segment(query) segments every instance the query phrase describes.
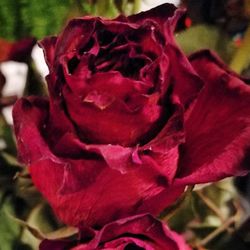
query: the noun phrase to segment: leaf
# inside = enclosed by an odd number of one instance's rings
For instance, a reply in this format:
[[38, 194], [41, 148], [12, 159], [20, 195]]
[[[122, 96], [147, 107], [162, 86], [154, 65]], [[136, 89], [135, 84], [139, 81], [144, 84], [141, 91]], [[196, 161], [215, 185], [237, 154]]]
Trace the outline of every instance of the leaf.
[[178, 34], [177, 34], [176, 38], [177, 42], [181, 47], [184, 51], [185, 53], [189, 54], [197, 50], [204, 48], [209, 48], [215, 50], [217, 41], [218, 41], [219, 36], [219, 32], [218, 28], [212, 26], [204, 25], [197, 25], [189, 28]]
[[53, 240], [64, 238], [67, 238], [74, 235], [78, 233], [78, 229], [74, 227], [65, 227], [61, 228], [57, 230], [46, 234], [46, 239]]
[[[3, 38], [10, 40], [18, 40], [22, 38], [31, 36], [40, 39], [46, 36], [56, 34], [60, 32], [70, 16], [71, 19], [74, 15], [81, 16], [86, 14], [99, 15], [107, 17], [115, 17], [119, 12], [116, 7], [113, 0], [100, 0], [96, 1], [76, 0], [67, 0], [63, 1], [59, 0], [48, 1], [40, 0], [33, 1], [27, 0], [0, 0], [0, 33]], [[136, 2], [140, 2], [137, 0], [133, 1]], [[136, 4], [132, 6], [136, 7]]]
[[47, 204], [41, 203], [38, 205], [33, 209], [28, 217], [26, 222], [22, 221], [22, 224], [25, 228], [22, 235], [22, 241], [29, 244], [35, 249], [37, 249], [39, 244], [41, 240], [46, 239], [53, 239], [60, 235], [60, 233], [63, 235], [70, 235], [70, 229], [67, 231], [65, 228], [60, 230], [56, 233], [54, 230], [58, 228], [60, 226], [58, 222], [56, 220], [55, 222], [55, 217], [51, 212]]
[[[12, 198], [5, 198], [1, 204], [0, 207], [0, 234], [0, 242], [1, 244], [0, 249], [7, 250], [13, 250], [15, 242], [17, 241], [20, 235], [21, 229], [20, 225], [17, 224], [12, 221], [6, 214], [7, 213], [14, 213]], [[3, 193], [1, 193], [0, 195], [1, 197], [1, 201], [3, 198]]]
[[0, 150], [3, 149], [7, 152], [12, 153], [10, 154], [16, 155], [16, 148], [13, 136], [13, 133], [11, 127], [6, 121], [2, 114], [0, 112], [0, 139], [2, 139], [5, 144], [3, 148], [0, 149]]
[[1, 151], [1, 157], [5, 160], [8, 165], [16, 166], [19, 167], [20, 165], [20, 164], [17, 159], [17, 158], [13, 156], [13, 155], [3, 151], [2, 153]]
[[230, 67], [239, 74], [243, 72], [243, 70], [247, 68], [249, 66], [250, 62], [250, 26], [249, 26], [244, 36], [243, 42], [242, 44], [236, 52], [230, 64]]
[[227, 35], [218, 28], [218, 27], [210, 25], [201, 24], [199, 25], [191, 26], [190, 28], [185, 30], [181, 32], [176, 35], [176, 40], [179, 45], [186, 54], [189, 54], [201, 49], [210, 49], [215, 51], [226, 61], [230, 60], [234, 51], [233, 44]]
[[111, 18], [117, 16], [118, 12], [118, 11], [113, 0], [97, 0], [95, 11], [95, 15], [105, 17], [109, 17]]
[[0, 3], [0, 32], [1, 36], [7, 39], [13, 40], [17, 40], [24, 37], [33, 36], [39, 38], [52, 34], [58, 33], [62, 26], [66, 20], [67, 14], [73, 4], [71, 0], [59, 1], [61, 0], [48, 1], [38, 0], [34, 1], [24, 0], [1, 0]]
[[139, 12], [140, 10], [141, 4], [141, 0], [133, 0], [135, 1], [131, 1], [133, 2], [133, 6], [132, 13], [129, 14], [135, 14]]
[[14, 216], [11, 213], [7, 212], [6, 211], [7, 216], [12, 220], [21, 226], [27, 228], [28, 231], [36, 238], [40, 240], [46, 239], [45, 238], [45, 237], [43, 233], [38, 229], [30, 225], [29, 223]]

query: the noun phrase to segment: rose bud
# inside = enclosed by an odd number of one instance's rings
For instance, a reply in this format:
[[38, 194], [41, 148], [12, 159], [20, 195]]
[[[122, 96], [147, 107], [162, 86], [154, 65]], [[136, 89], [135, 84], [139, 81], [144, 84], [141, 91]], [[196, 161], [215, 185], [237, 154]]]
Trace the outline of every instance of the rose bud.
[[15, 130], [20, 160], [28, 165], [33, 182], [52, 206], [56, 214], [64, 223], [75, 226], [85, 225], [97, 228], [118, 219], [145, 212], [155, 215], [178, 198], [186, 185], [216, 181], [228, 176], [244, 174], [248, 172], [250, 135], [250, 87], [234, 73], [230, 72], [218, 58], [208, 51], [199, 52], [188, 59], [176, 45], [173, 33], [176, 23], [183, 12], [172, 5], [166, 4], [151, 10], [127, 17], [120, 16], [112, 21], [95, 17], [84, 17], [71, 20], [59, 36], [46, 38], [41, 43], [50, 72], [47, 79], [50, 96], [48, 100], [37, 97], [24, 98], [16, 103], [13, 113]]
[[118, 220], [119, 221], [112, 222], [106, 225], [99, 231], [93, 232], [93, 237], [91, 240], [83, 238], [79, 241], [85, 243], [80, 243], [76, 241], [72, 241], [67, 239], [57, 240], [44, 240], [40, 245], [39, 250], [48, 250], [52, 249], [57, 250], [78, 250], [113, 249], [126, 250], [130, 249], [147, 250], [191, 250], [191, 248], [186, 244], [181, 236], [171, 230], [164, 224], [148, 214], [144, 214]]

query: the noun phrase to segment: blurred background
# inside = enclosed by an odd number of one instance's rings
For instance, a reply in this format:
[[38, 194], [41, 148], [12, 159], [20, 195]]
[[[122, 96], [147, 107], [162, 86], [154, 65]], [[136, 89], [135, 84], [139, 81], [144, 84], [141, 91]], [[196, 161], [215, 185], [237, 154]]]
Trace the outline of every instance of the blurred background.
[[[65, 226], [56, 220], [51, 210], [32, 184], [30, 177], [26, 169], [18, 163], [14, 138], [12, 132], [12, 118], [11, 114], [12, 106], [18, 97], [29, 95], [47, 95], [46, 87], [44, 78], [48, 72], [41, 49], [35, 43], [46, 36], [58, 34], [62, 29], [69, 19], [77, 16], [92, 15], [112, 18], [120, 14], [130, 15], [146, 10], [167, 2], [188, 9], [177, 25], [176, 36], [177, 43], [187, 55], [202, 48], [208, 48], [216, 51], [227, 65], [243, 77], [250, 77], [250, 0], [184, 0], [180, 1], [146, 0], [25, 0], [0, 0], [0, 244], [0, 250], [19, 249], [37, 249], [40, 239], [53, 231], [54, 237], [70, 236], [75, 231], [67, 230], [56, 230]], [[181, 203], [173, 207], [163, 215], [162, 219], [168, 221], [171, 227], [184, 235], [194, 249], [250, 249], [250, 177], [245, 177], [225, 180], [217, 184], [196, 187]], [[172, 217], [172, 210], [178, 215]]]

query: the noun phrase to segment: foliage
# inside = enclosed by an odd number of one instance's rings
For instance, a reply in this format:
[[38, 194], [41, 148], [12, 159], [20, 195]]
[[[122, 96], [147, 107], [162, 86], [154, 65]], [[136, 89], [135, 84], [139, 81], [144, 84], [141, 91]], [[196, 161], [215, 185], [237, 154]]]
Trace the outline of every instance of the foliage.
[[0, 36], [10, 40], [18, 40], [22, 38], [32, 36], [40, 39], [45, 36], [57, 34], [69, 18], [89, 14], [101, 16], [114, 17], [120, 12], [128, 14], [138, 11], [138, 8], [140, 1], [136, 0], [98, 0], [94, 1], [86, 0], [55, 0], [51, 1], [47, 0], [1, 0], [0, 3]]

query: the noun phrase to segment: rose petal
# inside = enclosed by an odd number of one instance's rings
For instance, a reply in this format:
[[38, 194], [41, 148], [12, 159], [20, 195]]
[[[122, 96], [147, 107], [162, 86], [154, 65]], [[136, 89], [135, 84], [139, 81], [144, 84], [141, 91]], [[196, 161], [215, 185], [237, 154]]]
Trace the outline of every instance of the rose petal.
[[152, 20], [159, 24], [159, 27], [163, 27], [164, 25], [164, 24], [168, 18], [173, 16], [177, 8], [172, 4], [163, 4], [147, 11], [138, 13], [139, 14], [132, 15], [126, 18], [131, 22], [134, 23], [143, 24], [145, 21]]
[[[119, 220], [111, 223], [105, 226], [89, 244], [79, 246], [74, 248], [74, 250], [81, 250], [104, 249], [125, 249], [126, 245], [132, 244], [132, 246], [136, 247], [142, 247], [147, 250], [159, 249], [180, 250], [188, 250], [190, 249], [186, 243], [185, 243], [183, 238], [176, 233], [169, 230], [168, 227], [148, 214], [143, 214], [141, 215], [135, 216]], [[137, 239], [138, 235], [143, 236], [143, 239]], [[100, 247], [101, 244], [104, 247]]]
[[147, 201], [161, 193], [166, 187], [156, 181], [160, 174], [149, 164], [144, 164], [142, 168], [138, 168], [126, 174], [122, 174], [115, 170], [110, 169], [100, 161], [92, 160], [78, 160], [72, 161], [65, 160], [63, 164], [48, 159], [41, 160], [31, 164], [30, 171], [33, 181], [37, 187], [48, 200], [59, 217], [67, 224], [75, 226], [82, 224], [92, 226], [101, 226], [110, 221], [132, 214], [137, 214], [139, 209], [138, 202], [143, 203], [145, 199]]
[[215, 55], [208, 51], [201, 51], [191, 56], [190, 60], [193, 66], [205, 83], [205, 85], [191, 109], [186, 115], [186, 142], [183, 146], [181, 152], [181, 157], [179, 165], [178, 183], [185, 184], [190, 184], [216, 181], [229, 176], [245, 174], [249, 170], [250, 138], [250, 87], [246, 84], [235, 74], [230, 72], [226, 67]]
[[160, 170], [165, 177], [168, 184], [171, 184], [175, 176], [177, 170], [179, 158], [179, 145], [185, 141], [184, 124], [183, 110], [180, 104], [176, 104], [175, 109], [176, 109], [174, 113], [165, 126], [154, 138], [154, 139], [149, 142], [145, 145], [140, 148], [141, 151], [147, 153], [159, 166]]
[[[144, 156], [142, 160], [142, 164], [125, 173], [109, 167], [98, 152], [93, 146], [81, 153], [81, 158], [68, 158], [65, 154], [63, 158], [55, 155], [50, 149], [44, 138], [44, 125], [48, 119], [48, 113], [49, 107], [47, 101], [39, 98], [20, 99], [15, 106], [13, 113], [14, 115], [15, 129], [21, 160], [29, 166], [31, 176], [34, 183], [40, 192], [46, 197], [58, 216], [67, 224], [76, 226], [83, 223], [92, 226], [96, 225], [101, 226], [110, 221], [132, 214], [138, 213], [137, 210], [141, 209], [144, 201], [148, 204], [151, 199], [157, 196], [168, 187], [158, 179], [161, 174], [158, 166], [149, 158]], [[98, 150], [105, 156], [109, 163], [114, 160], [118, 163], [119, 159], [114, 159], [120, 154], [118, 148], [110, 146], [103, 147]], [[166, 203], [160, 205], [165, 207]], [[104, 215], [103, 211], [108, 211]], [[129, 151], [131, 156], [133, 152]]]
[[50, 240], [44, 239], [46, 240], [43, 240], [39, 246], [39, 250], [63, 250], [70, 249], [72, 245], [72, 242], [68, 240]]
[[[68, 111], [72, 119], [77, 125], [83, 141], [90, 142], [94, 144], [98, 143], [105, 144], [117, 144], [125, 146], [133, 145], [136, 142], [149, 131], [155, 122], [159, 119], [161, 111], [161, 107], [157, 104], [157, 100], [156, 96], [152, 96], [140, 95], [136, 89], [137, 88], [144, 88], [137, 82], [123, 78], [120, 74], [112, 72], [97, 75], [92, 79], [91, 84], [93, 89], [104, 98], [104, 96], [109, 95], [109, 99], [114, 98], [115, 100], [108, 106], [104, 109], [98, 107], [96, 101], [92, 103], [86, 102], [86, 97], [82, 97], [73, 93], [65, 87], [63, 92], [66, 102]], [[105, 85], [101, 83], [105, 81]]]
[[140, 215], [129, 217], [112, 222], [104, 226], [100, 231], [96, 231], [96, 234], [89, 239], [85, 239], [85, 231], [81, 232], [83, 244], [78, 240], [71, 240], [71, 246], [70, 243], [70, 239], [58, 240], [43, 240], [38, 249], [43, 250], [55, 249], [58, 250], [68, 249], [75, 250], [97, 250], [112, 249], [121, 250], [130, 249], [161, 250], [165, 249], [172, 250], [190, 250], [190, 247], [187, 245], [182, 237], [176, 233], [172, 231], [160, 221], [148, 214], [140, 214]]
[[39, 45], [43, 50], [44, 55], [45, 59], [46, 62], [50, 71], [53, 69], [53, 65], [55, 56], [55, 48], [57, 40], [57, 37], [53, 36], [51, 37], [46, 37], [46, 38], [42, 40], [38, 43]]
[[[17, 101], [13, 110], [13, 116], [15, 127], [15, 132], [17, 140], [17, 144], [19, 149], [19, 156], [21, 161], [27, 164], [34, 161], [41, 159], [41, 158], [52, 157], [49, 149], [44, 140], [42, 139], [40, 130], [34, 125], [39, 124], [39, 127], [42, 131], [46, 119], [49, 106], [47, 101], [43, 99], [39, 98], [31, 98], [27, 99], [21, 99]], [[27, 123], [31, 126], [26, 126]], [[29, 115], [26, 114], [29, 113]]]
[[[174, 44], [171, 43], [166, 46], [166, 53], [171, 60], [171, 65], [166, 77], [168, 77], [172, 88], [173, 88], [172, 94], [173, 98], [178, 98], [183, 106], [187, 108], [190, 104], [196, 97], [200, 91], [203, 86], [203, 82], [195, 71], [190, 63], [186, 57]], [[163, 93], [167, 93], [164, 90]]]

